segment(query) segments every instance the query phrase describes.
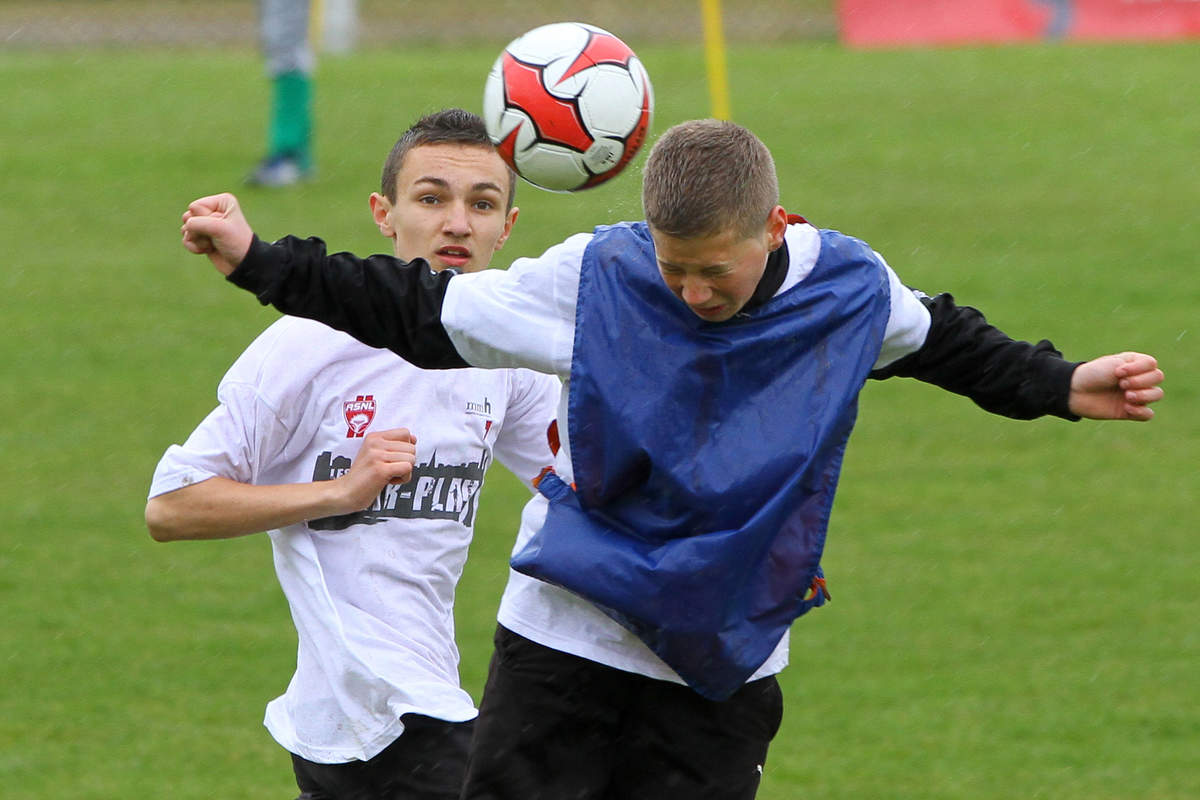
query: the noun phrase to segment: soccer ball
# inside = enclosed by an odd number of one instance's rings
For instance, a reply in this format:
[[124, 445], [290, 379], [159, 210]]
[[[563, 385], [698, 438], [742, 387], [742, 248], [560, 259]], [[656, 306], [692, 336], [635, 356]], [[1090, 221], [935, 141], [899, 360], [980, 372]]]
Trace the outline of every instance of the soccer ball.
[[556, 191], [571, 191], [593, 187], [614, 177], [632, 160], [646, 138], [653, 110], [653, 93], [648, 75], [634, 52], [614, 35], [592, 25], [570, 22], [551, 24], [535, 28], [510, 43], [495, 62], [486, 81], [483, 102], [483, 116], [489, 135], [503, 158], [521, 177], [539, 187]]

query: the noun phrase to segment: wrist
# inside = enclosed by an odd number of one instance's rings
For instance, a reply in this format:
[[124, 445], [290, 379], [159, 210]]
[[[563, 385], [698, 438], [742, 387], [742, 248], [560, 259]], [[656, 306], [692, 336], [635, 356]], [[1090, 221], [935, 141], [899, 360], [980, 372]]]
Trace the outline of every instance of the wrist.
[[318, 518], [345, 515], [362, 509], [357, 507], [346, 475], [331, 480], [318, 481], [312, 484], [318, 488], [316, 499], [316, 515], [312, 518]]
[[1056, 398], [1051, 401], [1050, 413], [1061, 418], [1072, 421], [1078, 421], [1082, 416], [1072, 406], [1076, 394], [1075, 381], [1075, 374], [1078, 368], [1084, 362], [1073, 362], [1055, 358], [1054, 363], [1048, 365], [1050, 376], [1050, 385], [1057, 387]]
[[239, 287], [258, 294], [266, 287], [266, 282], [269, 277], [269, 269], [275, 257], [271, 244], [260, 239], [256, 234], [252, 234], [248, 247], [238, 262], [232, 264], [234, 268], [225, 279]]

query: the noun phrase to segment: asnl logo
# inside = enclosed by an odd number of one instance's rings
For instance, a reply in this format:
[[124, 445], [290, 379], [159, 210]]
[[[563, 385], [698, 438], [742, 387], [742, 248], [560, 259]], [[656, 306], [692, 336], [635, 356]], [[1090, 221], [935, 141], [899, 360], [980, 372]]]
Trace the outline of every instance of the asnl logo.
[[343, 403], [343, 415], [348, 426], [345, 438], [364, 438], [367, 429], [373, 420], [376, 410], [376, 405], [373, 395], [358, 395], [354, 400]]

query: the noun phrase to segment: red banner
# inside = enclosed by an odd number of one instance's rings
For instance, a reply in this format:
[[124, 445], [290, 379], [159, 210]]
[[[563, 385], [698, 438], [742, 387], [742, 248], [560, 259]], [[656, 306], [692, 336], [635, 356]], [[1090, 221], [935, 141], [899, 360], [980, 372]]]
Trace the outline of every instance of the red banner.
[[1087, 40], [1155, 40], [1200, 37], [1200, 0], [838, 0], [838, 12], [842, 41], [856, 48], [923, 45], [954, 45], [1054, 39]]

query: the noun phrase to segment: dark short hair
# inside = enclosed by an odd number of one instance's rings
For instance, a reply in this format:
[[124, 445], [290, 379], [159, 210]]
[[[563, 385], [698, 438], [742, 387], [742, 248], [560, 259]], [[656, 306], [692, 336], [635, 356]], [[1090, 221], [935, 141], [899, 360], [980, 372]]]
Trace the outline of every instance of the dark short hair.
[[[451, 108], [425, 115], [404, 132], [392, 148], [384, 164], [381, 179], [381, 193], [391, 202], [396, 202], [396, 180], [406, 156], [413, 148], [426, 145], [447, 144], [479, 147], [494, 151], [495, 147], [488, 135], [483, 120], [478, 115], [459, 108]], [[509, 167], [508, 171], [509, 183], [505, 210], [511, 210], [515, 200], [516, 174]]]
[[772, 209], [778, 204], [779, 190], [774, 161], [767, 147], [748, 129], [727, 121], [708, 119], [685, 122], [668, 129], [655, 143], [644, 166], [642, 198], [647, 223], [656, 230], [670, 236], [685, 239], [714, 235], [729, 231], [748, 237], [761, 231]]

